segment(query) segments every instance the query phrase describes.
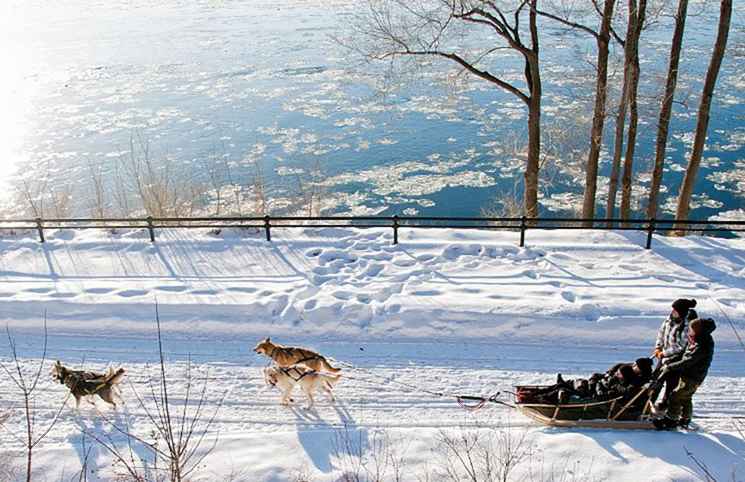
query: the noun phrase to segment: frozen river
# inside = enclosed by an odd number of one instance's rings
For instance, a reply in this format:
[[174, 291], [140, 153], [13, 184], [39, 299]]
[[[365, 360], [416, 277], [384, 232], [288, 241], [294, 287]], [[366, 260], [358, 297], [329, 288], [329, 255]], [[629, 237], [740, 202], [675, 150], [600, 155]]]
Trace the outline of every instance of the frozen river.
[[[267, 182], [276, 211], [307, 182], [323, 180], [323, 205], [331, 212], [440, 215], [477, 215], [499, 195], [519, 190], [523, 162], [519, 159], [526, 112], [518, 100], [479, 81], [453, 77], [450, 64], [434, 64], [408, 77], [398, 89], [383, 80], [384, 66], [364, 65], [332, 37], [343, 36], [356, 2], [345, 0], [207, 1], [81, 1], [50, 2], [9, 0], [0, 7], [3, 75], [0, 79], [0, 126], [4, 139], [0, 144], [0, 184], [20, 186], [49, 178], [49, 187], [71, 196], [75, 212], [90, 213], [92, 180], [101, 178], [106, 191], [113, 191], [117, 177], [124, 177], [132, 154], [207, 190], [226, 185], [251, 186], [258, 168]], [[560, 212], [581, 200], [583, 150], [594, 83], [586, 78], [594, 49], [581, 38], [545, 33], [542, 48], [543, 55], [545, 144], [565, 138], [545, 172], [541, 208]], [[730, 54], [725, 60], [714, 107], [708, 147], [694, 200], [693, 217], [702, 218], [742, 209], [745, 183], [742, 58]], [[690, 17], [680, 81], [680, 103], [676, 108], [662, 203], [669, 216], [691, 145], [701, 81], [713, 40], [711, 13]], [[642, 88], [642, 123], [636, 173], [638, 196], [645, 199], [653, 150], [660, 75], [666, 67], [670, 26], [664, 21], [644, 37], [642, 70], [648, 81]], [[608, 176], [610, 162], [605, 151], [600, 174]], [[607, 177], [600, 179], [600, 204], [607, 189]], [[555, 135], [560, 126], [572, 135]], [[487, 44], [493, 40], [485, 34], [481, 42]], [[215, 200], [202, 194], [205, 203]]]

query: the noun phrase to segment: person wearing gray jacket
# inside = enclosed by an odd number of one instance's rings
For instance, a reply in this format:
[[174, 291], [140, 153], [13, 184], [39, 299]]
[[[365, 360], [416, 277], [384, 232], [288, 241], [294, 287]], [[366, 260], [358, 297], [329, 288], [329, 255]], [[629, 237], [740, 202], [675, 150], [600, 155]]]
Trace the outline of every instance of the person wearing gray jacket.
[[[658, 360], [657, 372], [670, 363], [680, 359], [686, 348], [689, 329], [689, 320], [697, 319], [698, 315], [693, 308], [697, 305], [696, 299], [686, 299], [682, 298], [673, 301], [671, 314], [663, 322], [658, 331], [655, 348], [654, 355]], [[679, 380], [672, 372], [665, 380], [665, 390], [662, 397], [655, 406], [656, 411], [661, 412], [666, 409], [669, 397]]]

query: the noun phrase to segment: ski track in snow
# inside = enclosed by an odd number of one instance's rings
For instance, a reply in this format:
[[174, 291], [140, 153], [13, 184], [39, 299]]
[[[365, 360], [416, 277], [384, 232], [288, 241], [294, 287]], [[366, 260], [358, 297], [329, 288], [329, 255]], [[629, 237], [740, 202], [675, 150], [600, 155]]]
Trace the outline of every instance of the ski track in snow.
[[[710, 376], [695, 397], [696, 415], [705, 432], [680, 441], [675, 434], [656, 434], [667, 443], [722, 447], [717, 459], [730, 465], [745, 453], [745, 444], [732, 442], [732, 417], [745, 415], [745, 363], [714, 298], [739, 327], [745, 315], [745, 245], [742, 240], [655, 238], [653, 251], [643, 250], [644, 235], [597, 232], [565, 233], [528, 231], [528, 248], [515, 247], [516, 233], [401, 230], [401, 245], [391, 246], [391, 230], [313, 229], [277, 229], [271, 244], [245, 232], [225, 231], [221, 236], [163, 229], [153, 245], [140, 232], [111, 235], [67, 231], [50, 237], [44, 246], [27, 237], [0, 239], [0, 318], [16, 336], [26, 371], [32, 372], [41, 351], [40, 318], [46, 308], [50, 335], [47, 359], [92, 369], [121, 365], [127, 367], [129, 383], [123, 383], [125, 406], [114, 412], [97, 403], [103, 414], [147, 433], [147, 419], [131, 390], [145, 391], [156, 357], [153, 329], [154, 299], [158, 300], [174, 401], [183, 396], [186, 359], [192, 360], [198, 377], [209, 376], [209, 408], [213, 408], [221, 393], [228, 392], [213, 429], [222, 439], [264, 437], [269, 447], [290, 443], [321, 480], [334, 480], [329, 455], [318, 457], [319, 445], [343, 427], [366, 431], [381, 427], [427, 438], [438, 429], [522, 427], [540, 439], [547, 455], [562, 456], [555, 448], [556, 437], [605, 437], [603, 431], [564, 431], [543, 428], [504, 407], [492, 404], [471, 415], [449, 397], [436, 397], [426, 391], [486, 395], [520, 384], [551, 383], [557, 371], [570, 375], [585, 375], [649, 353], [658, 326], [673, 299], [683, 296], [699, 299], [698, 313], [718, 319], [717, 352]], [[281, 343], [307, 345], [357, 368], [346, 368], [333, 405], [320, 394], [315, 411], [302, 410], [303, 395], [296, 390], [294, 409], [278, 406], [279, 393], [265, 385], [261, 372], [266, 360], [250, 351], [257, 340], [269, 334]], [[58, 425], [43, 445], [49, 454], [67, 453], [80, 444], [80, 426], [106, 432], [95, 409], [84, 402], [79, 413], [66, 408]], [[45, 366], [36, 409], [48, 421], [64, 398], [65, 389], [48, 378]], [[683, 455], [657, 467], [656, 477], [691, 478], [690, 462]], [[270, 468], [259, 464], [248, 480], [287, 480], [290, 467]], [[0, 407], [18, 407], [10, 380], [0, 378]], [[600, 476], [633, 481], [634, 468], [602, 468]], [[640, 448], [632, 460], [653, 466], [653, 457]], [[593, 456], [614, 458], [616, 449], [605, 448]], [[7, 431], [0, 431], [3, 447], [15, 443]], [[630, 444], [641, 439], [623, 435]]]

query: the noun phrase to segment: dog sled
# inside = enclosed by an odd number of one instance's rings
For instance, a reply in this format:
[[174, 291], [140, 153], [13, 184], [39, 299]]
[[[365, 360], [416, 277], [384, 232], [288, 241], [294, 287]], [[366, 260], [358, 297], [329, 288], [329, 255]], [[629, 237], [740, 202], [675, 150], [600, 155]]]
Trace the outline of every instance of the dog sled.
[[597, 400], [591, 399], [572, 401], [568, 403], [542, 403], [539, 396], [548, 386], [515, 386], [515, 407], [523, 414], [542, 424], [555, 427], [584, 428], [617, 429], [653, 429], [650, 396], [650, 384], [642, 386], [633, 396], [620, 396], [603, 400]]

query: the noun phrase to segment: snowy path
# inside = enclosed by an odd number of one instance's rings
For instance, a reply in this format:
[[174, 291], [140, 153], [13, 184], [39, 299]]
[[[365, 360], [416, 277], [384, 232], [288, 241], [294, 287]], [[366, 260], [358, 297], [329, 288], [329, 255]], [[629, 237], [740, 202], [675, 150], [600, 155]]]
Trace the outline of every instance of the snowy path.
[[[528, 233], [529, 249], [516, 248], [514, 233], [403, 230], [400, 246], [390, 246], [390, 231], [316, 230], [281, 231], [274, 244], [228, 232], [222, 237], [165, 230], [154, 246], [140, 236], [64, 232], [52, 236], [45, 246], [24, 238], [0, 240], [0, 319], [16, 335], [20, 354], [33, 360], [41, 355], [41, 315], [46, 309], [50, 333], [48, 358], [100, 370], [109, 364], [126, 366], [131, 383], [141, 391], [156, 359], [152, 302], [157, 298], [164, 328], [165, 348], [175, 399], [184, 391], [183, 372], [188, 358], [200, 375], [209, 374], [210, 403], [229, 390], [213, 429], [221, 435], [209, 469], [219, 481], [236, 468], [246, 472], [236, 480], [292, 480], [301, 468], [317, 481], [337, 480], [343, 468], [333, 443], [341, 431], [350, 430], [367, 440], [381, 429], [396, 436], [395, 447], [407, 446], [412, 473], [424, 475], [440, 431], [487, 430], [526, 432], [556, 478], [566, 477], [566, 462], [591, 459], [593, 467], [572, 480], [641, 480], [694, 480], [695, 467], [683, 447], [697, 451], [726, 479], [731, 470], [745, 471], [745, 444], [734, 429], [733, 417], [745, 417], [745, 357], [719, 310], [720, 305], [740, 328], [745, 316], [745, 241], [706, 238], [656, 239], [653, 252], [641, 249], [642, 238], [614, 233]], [[408, 385], [468, 394], [488, 394], [520, 384], [552, 382], [557, 370], [569, 375], [590, 373], [649, 354], [659, 322], [667, 314], [671, 300], [681, 296], [698, 298], [700, 314], [718, 319], [717, 352], [710, 376], [696, 397], [696, 414], [705, 432], [693, 434], [555, 430], [543, 428], [503, 407], [491, 405], [472, 415], [452, 400], [409, 390]], [[260, 372], [266, 361], [250, 350], [266, 334], [283, 343], [305, 345], [361, 369], [349, 370], [337, 389], [338, 404], [330, 404], [321, 397], [315, 411], [279, 407], [277, 392], [266, 387]], [[57, 471], [61, 459], [68, 473], [77, 470], [81, 444], [80, 426], [106, 432], [96, 412], [86, 404], [78, 416], [69, 409], [44, 445], [40, 457], [43, 468]], [[147, 420], [128, 384], [124, 384], [125, 407], [113, 416], [146, 433]], [[45, 377], [36, 408], [46, 421], [64, 396], [64, 388]], [[17, 406], [9, 380], [0, 378], [0, 407]], [[0, 431], [0, 448], [14, 446], [8, 431]], [[107, 454], [98, 453], [96, 462], [106, 468]]]
[[[467, 394], [490, 394], [496, 389], [509, 389], [515, 383], [548, 383], [555, 377], [555, 366], [571, 367], [569, 375], [602, 368], [616, 360], [636, 357], [636, 350], [590, 350], [567, 347], [554, 349], [534, 346], [408, 343], [364, 345], [365, 351], [335, 343], [319, 343], [326, 353], [349, 353], [346, 359], [363, 368], [343, 370], [348, 377], [338, 384], [335, 405], [320, 397], [314, 411], [302, 410], [303, 396], [296, 392], [296, 408], [285, 408], [278, 405], [278, 392], [266, 386], [261, 375], [262, 359], [244, 352], [241, 356], [246, 363], [238, 363], [228, 349], [227, 361], [218, 356], [196, 363], [193, 369], [199, 381], [208, 376], [210, 414], [223, 392], [229, 392], [212, 429], [223, 444], [243, 442], [243, 449], [272, 446], [277, 451], [291, 451], [295, 460], [304, 460], [319, 480], [336, 480], [339, 465], [333, 439], [348, 431], [365, 436], [380, 428], [430, 447], [440, 430], [497, 429], [520, 433], [527, 431], [546, 457], [582, 457], [581, 451], [563, 449], [556, 454], [555, 439], [569, 438], [578, 448], [590, 444], [592, 457], [599, 462], [593, 477], [633, 481], [636, 471], [633, 464], [613, 465], [615, 446], [626, 444], [636, 452], [631, 459], [636, 465], [661, 443], [668, 447], [667, 462], [659, 464], [647, 480], [686, 480], [693, 465], [685, 456], [684, 447], [708, 454], [728, 468], [743, 460], [745, 442], [733, 436], [732, 418], [745, 416], [745, 375], [740, 353], [719, 353], [718, 363], [729, 375], [712, 374], [697, 396], [696, 417], [705, 432], [692, 434], [662, 434], [589, 430], [574, 431], [542, 428], [530, 420], [500, 405], [490, 405], [473, 414], [461, 409], [454, 400], [408, 389], [411, 384], [433, 392], [443, 390]], [[80, 451], [81, 426], [103, 433], [112, 433], [93, 408], [84, 403], [79, 414], [66, 408], [60, 422], [44, 445], [49, 454], [70, 453], [71, 448]], [[129, 384], [122, 387], [126, 406], [114, 413], [99, 402], [97, 406], [105, 415], [119, 422], [126, 419], [133, 429], [146, 435], [149, 423]], [[67, 391], [45, 378], [36, 411], [46, 420], [56, 411]], [[167, 372], [172, 381], [172, 400], [178, 404], [184, 392], [185, 358], [171, 353]], [[157, 380], [157, 370], [151, 365], [128, 362], [129, 380], [142, 396], [146, 395], [149, 376]], [[284, 480], [297, 466], [288, 466], [282, 455], [265, 469], [280, 470], [276, 480]], [[84, 366], [101, 370], [107, 365], [90, 357]], [[52, 343], [51, 353], [70, 353], [85, 348], [67, 346], [59, 351]], [[246, 480], [260, 480], [272, 471], [256, 470]], [[0, 393], [12, 392], [8, 380], [0, 382]], [[1, 432], [0, 445], [14, 443], [6, 432]], [[74, 471], [75, 457], [66, 461]], [[2, 405], [11, 403], [3, 397]], [[105, 454], [100, 454], [105, 468]], [[360, 353], [352, 357], [353, 348]], [[493, 351], [501, 355], [488, 357]]]

